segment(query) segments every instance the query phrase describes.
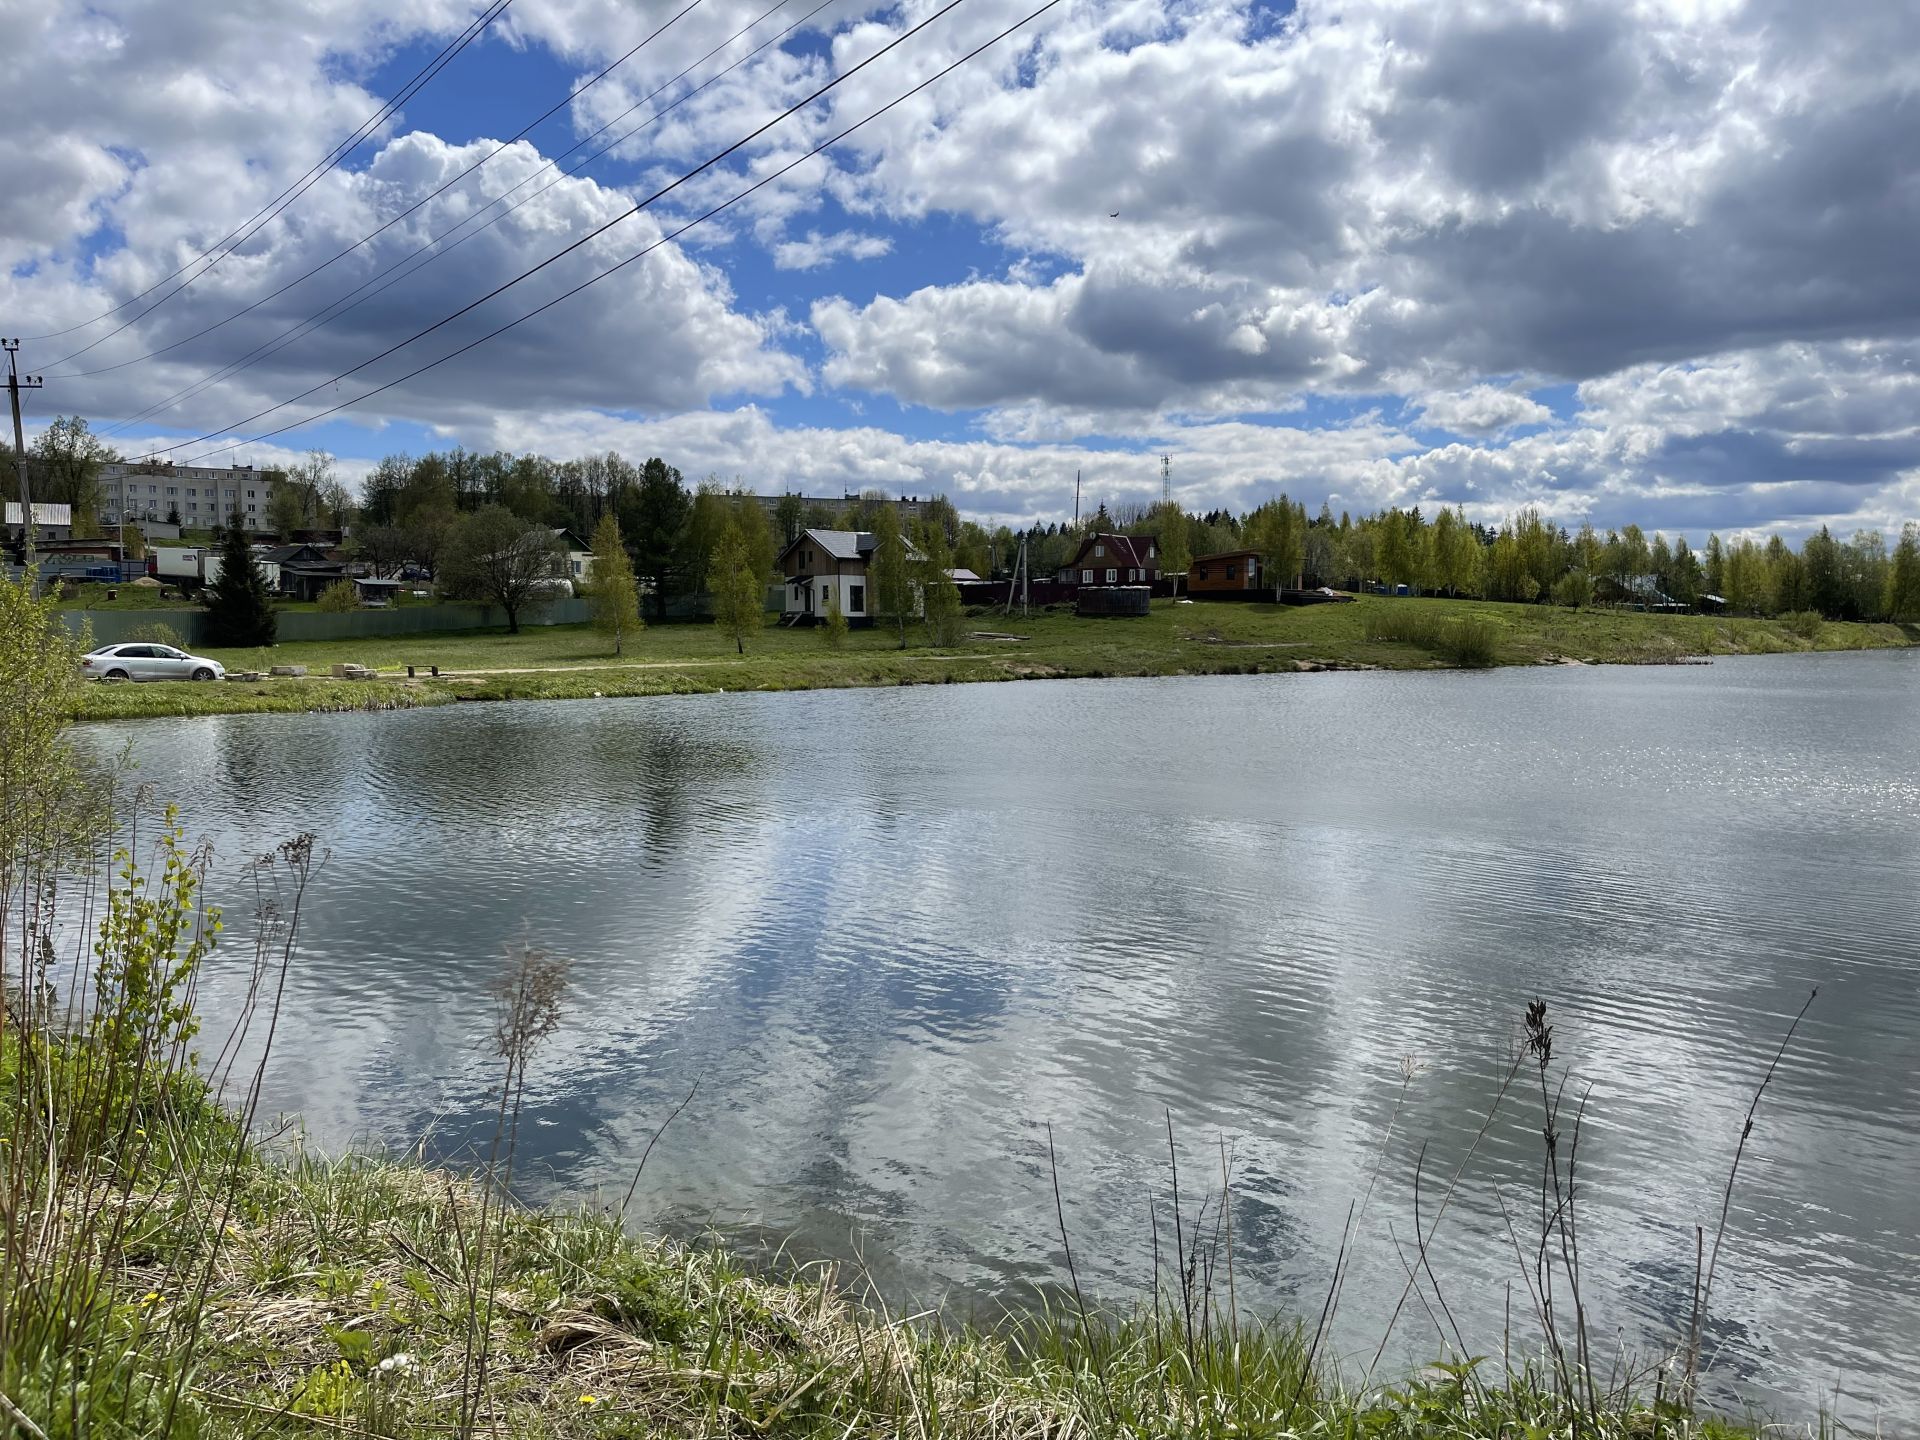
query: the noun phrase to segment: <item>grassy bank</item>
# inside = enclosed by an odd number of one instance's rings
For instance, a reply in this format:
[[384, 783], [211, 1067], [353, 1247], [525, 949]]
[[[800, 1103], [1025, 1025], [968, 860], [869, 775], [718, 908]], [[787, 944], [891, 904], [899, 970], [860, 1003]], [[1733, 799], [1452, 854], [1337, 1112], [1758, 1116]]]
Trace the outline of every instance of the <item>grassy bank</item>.
[[1261, 604], [1156, 602], [1151, 615], [1138, 619], [1082, 619], [1059, 611], [1012, 618], [991, 614], [973, 616], [959, 645], [931, 650], [916, 626], [904, 651], [884, 629], [854, 631], [841, 650], [828, 649], [821, 631], [767, 627], [740, 658], [710, 625], [659, 626], [631, 639], [617, 660], [604, 637], [584, 626], [530, 628], [518, 634], [475, 632], [282, 645], [269, 652], [212, 651], [232, 669], [264, 669], [270, 664], [301, 664], [320, 674], [335, 662], [352, 661], [382, 672], [375, 682], [275, 679], [252, 684], [87, 686], [75, 717], [93, 719], [220, 713], [400, 708], [457, 701], [802, 689], [1045, 678], [1243, 673], [1360, 668], [1417, 669], [1454, 664], [1669, 663], [1689, 657], [1906, 646], [1920, 640], [1916, 627], [1673, 616], [1488, 603], [1367, 597], [1353, 604], [1293, 608]]
[[[473, 1431], [517, 1437], [782, 1436], [1018, 1437], [1291, 1435], [1518, 1437], [1569, 1434], [1568, 1408], [1541, 1373], [1498, 1376], [1442, 1366], [1361, 1390], [1316, 1375], [1305, 1330], [1216, 1315], [1208, 1326], [1185, 1326], [1176, 1306], [1128, 1319], [1055, 1313], [991, 1334], [891, 1315], [845, 1288], [854, 1278], [823, 1267], [766, 1279], [725, 1254], [628, 1234], [606, 1213], [509, 1211], [488, 1222], [482, 1191], [470, 1182], [400, 1162], [245, 1157], [217, 1248], [190, 1188], [225, 1144], [213, 1126], [155, 1157], [160, 1186], [116, 1198], [147, 1213], [112, 1279], [117, 1302], [99, 1340], [124, 1340], [145, 1377], [120, 1377], [134, 1434], [147, 1434], [180, 1364], [188, 1377], [173, 1434], [244, 1437], [328, 1434], [421, 1437], [460, 1432], [463, 1408], [478, 1415]], [[1752, 1434], [1743, 1425], [1611, 1400], [1576, 1431], [1592, 1436]], [[16, 1403], [58, 1419], [58, 1397], [16, 1388]], [[498, 1223], [497, 1239], [481, 1249], [472, 1240], [484, 1223]], [[475, 1338], [488, 1339], [484, 1378], [474, 1365]], [[189, 1357], [177, 1349], [193, 1333], [201, 1338]]]

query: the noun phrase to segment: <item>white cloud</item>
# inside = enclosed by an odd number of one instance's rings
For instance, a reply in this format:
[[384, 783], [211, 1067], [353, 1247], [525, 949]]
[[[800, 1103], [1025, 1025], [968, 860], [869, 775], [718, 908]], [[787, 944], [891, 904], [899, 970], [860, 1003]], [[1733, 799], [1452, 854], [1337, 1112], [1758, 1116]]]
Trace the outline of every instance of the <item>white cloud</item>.
[[[1196, 501], [1241, 504], [1277, 487], [1348, 501], [1459, 500], [1489, 517], [1531, 498], [1562, 514], [1738, 524], [1891, 514], [1912, 498], [1920, 275], [1909, 256], [1920, 221], [1920, 142], [1908, 99], [1920, 84], [1920, 11], [1903, 0], [1865, 0], [1828, 14], [1785, 0], [1305, 1], [1281, 20], [1222, 0], [1075, 0], [702, 228], [492, 343], [356, 410], [372, 453], [384, 423], [413, 420], [466, 443], [565, 445], [594, 429], [687, 445], [687, 471], [798, 473], [954, 489], [1001, 514], [1058, 513], [1069, 460], [1117, 487], [1153, 484], [1145, 455], [1169, 446]], [[366, 77], [402, 43], [454, 34], [475, 12], [460, 0], [168, 5], [159, 0], [52, 0], [11, 28], [16, 142], [0, 153], [0, 316], [29, 336], [87, 321], [189, 261], [374, 109]], [[311, 267], [485, 151], [400, 122], [193, 289], [70, 367], [47, 340], [27, 360], [51, 373], [44, 404], [107, 421], [149, 406], [301, 319], [628, 106], [642, 121], [805, 12], [789, 6], [728, 44], [766, 0], [708, 0], [526, 142], [332, 269], [178, 352], [85, 381], [72, 370], [135, 356], [209, 324]], [[541, 259], [745, 133], [932, 12], [845, 0], [809, 23], [805, 45], [765, 50], [633, 137], [601, 180], [569, 179], [377, 299], [165, 414], [209, 430], [327, 379]], [[462, 344], [649, 242], [935, 72], [1021, 13], [1013, 0], [974, 0], [662, 204], [366, 374], [374, 384]], [[664, 19], [616, 0], [518, 0], [502, 30], [586, 78]], [[893, 287], [896, 264], [862, 271], [835, 295], [808, 274], [890, 251], [928, 259], [916, 284]], [[921, 408], [914, 440], [836, 421], [891, 402]], [[483, 127], [508, 134], [545, 103], [516, 93], [485, 111]], [[1528, 392], [1570, 380], [1582, 410], [1558, 422]], [[1365, 409], [1463, 437], [1431, 451]], [[784, 429], [755, 408], [706, 410], [780, 396]], [[357, 394], [352, 379], [275, 420]], [[715, 46], [722, 51], [651, 101], [643, 98]], [[435, 86], [468, 83], [458, 59]]]
[[882, 257], [892, 250], [892, 242], [889, 237], [852, 231], [842, 231], [822, 236], [818, 231], [810, 231], [803, 239], [777, 242], [771, 249], [776, 268], [787, 270], [804, 270], [822, 267], [840, 259], [865, 260]]
[[1461, 434], [1490, 435], [1513, 428], [1551, 423], [1554, 414], [1548, 407], [1515, 390], [1489, 385], [1479, 385], [1460, 391], [1436, 394], [1425, 398], [1421, 404], [1421, 418], [1427, 425]]

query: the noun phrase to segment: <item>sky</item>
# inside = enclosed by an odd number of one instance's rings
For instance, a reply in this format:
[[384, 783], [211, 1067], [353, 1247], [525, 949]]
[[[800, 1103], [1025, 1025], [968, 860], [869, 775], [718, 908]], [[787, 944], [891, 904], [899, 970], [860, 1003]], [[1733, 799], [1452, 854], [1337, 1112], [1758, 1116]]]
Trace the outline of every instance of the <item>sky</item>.
[[1280, 493], [1336, 509], [1454, 505], [1491, 524], [1530, 504], [1561, 521], [1682, 533], [1891, 529], [1920, 516], [1920, 15], [1911, 0], [1431, 0], [1063, 0], [967, 60], [1044, 0], [515, 0], [339, 164], [228, 252], [225, 241], [372, 116], [483, 12], [474, 0], [0, 0], [13, 61], [0, 104], [0, 334], [22, 336], [22, 370], [46, 375], [26, 423], [79, 412], [125, 454], [272, 464], [321, 446], [357, 477], [384, 455], [460, 446], [574, 456], [611, 449], [763, 492], [948, 494], [967, 515], [1017, 524], [1071, 516], [1078, 475], [1087, 508], [1159, 499], [1162, 455], [1189, 508], [1245, 510]]

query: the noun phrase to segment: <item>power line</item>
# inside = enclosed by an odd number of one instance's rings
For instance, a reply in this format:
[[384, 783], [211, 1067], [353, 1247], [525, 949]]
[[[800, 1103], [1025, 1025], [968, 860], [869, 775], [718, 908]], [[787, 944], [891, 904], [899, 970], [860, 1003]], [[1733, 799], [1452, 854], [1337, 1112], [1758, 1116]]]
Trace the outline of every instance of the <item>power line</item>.
[[413, 97], [507, 9], [513, 0], [492, 0], [485, 11], [377, 111], [277, 197], [201, 254], [138, 294], [87, 321], [34, 339], [53, 339], [110, 318], [211, 257], [205, 268], [191, 275], [150, 306], [98, 339], [53, 363], [64, 364], [118, 334], [165, 303], [210, 270], [341, 163], [363, 141]]
[[[437, 358], [364, 393], [303, 418], [203, 454], [193, 463], [247, 444], [258, 443], [337, 414], [454, 359], [541, 314], [640, 259], [763, 188], [911, 98], [1064, 1], [1049, 0], [932, 75], [802, 155], [611, 266], [521, 316]], [[961, 2], [956, 0], [923, 22], [924, 26]]]
[[550, 266], [622, 222], [632, 218], [848, 80], [965, 1], [949, 0], [942, 6], [855, 65], [841, 73], [771, 119], [659, 189], [640, 202], [464, 306], [394, 345], [282, 402], [210, 432], [159, 449], [154, 453], [163, 454], [204, 443], [228, 430], [244, 426], [295, 403], [370, 366], [447, 325]]
[[508, 206], [404, 274], [394, 273], [476, 219], [566, 157], [596, 139], [624, 117], [656, 97], [784, 7], [789, 0], [776, 0], [775, 4], [649, 94], [522, 179], [363, 282], [216, 371], [188, 385], [131, 416], [103, 428], [103, 434], [125, 429], [251, 366], [341, 318], [400, 281], [408, 279], [509, 216], [607, 152], [655, 124], [732, 71], [792, 33], [837, 0], [821, 0], [798, 19], [643, 121], [557, 173], [545, 184]]
[[[90, 378], [157, 358], [205, 336], [260, 307], [336, 263], [412, 215], [489, 162], [596, 85], [703, 1], [689, 0], [687, 4], [637, 44], [505, 140], [498, 142], [488, 154], [464, 168], [418, 201], [332, 256], [248, 305], [190, 335], [131, 359], [55, 378], [64, 379]], [[95, 345], [112, 336], [103, 336]]]

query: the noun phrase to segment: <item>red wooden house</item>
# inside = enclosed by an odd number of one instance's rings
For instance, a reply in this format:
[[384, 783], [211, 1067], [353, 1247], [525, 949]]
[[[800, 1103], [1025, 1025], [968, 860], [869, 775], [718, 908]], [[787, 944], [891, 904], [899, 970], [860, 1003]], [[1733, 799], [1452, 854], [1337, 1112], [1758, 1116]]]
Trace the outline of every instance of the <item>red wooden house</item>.
[[1159, 577], [1157, 537], [1097, 533], [1087, 537], [1074, 557], [1059, 573], [1058, 578], [1064, 584], [1093, 586], [1153, 584]]

